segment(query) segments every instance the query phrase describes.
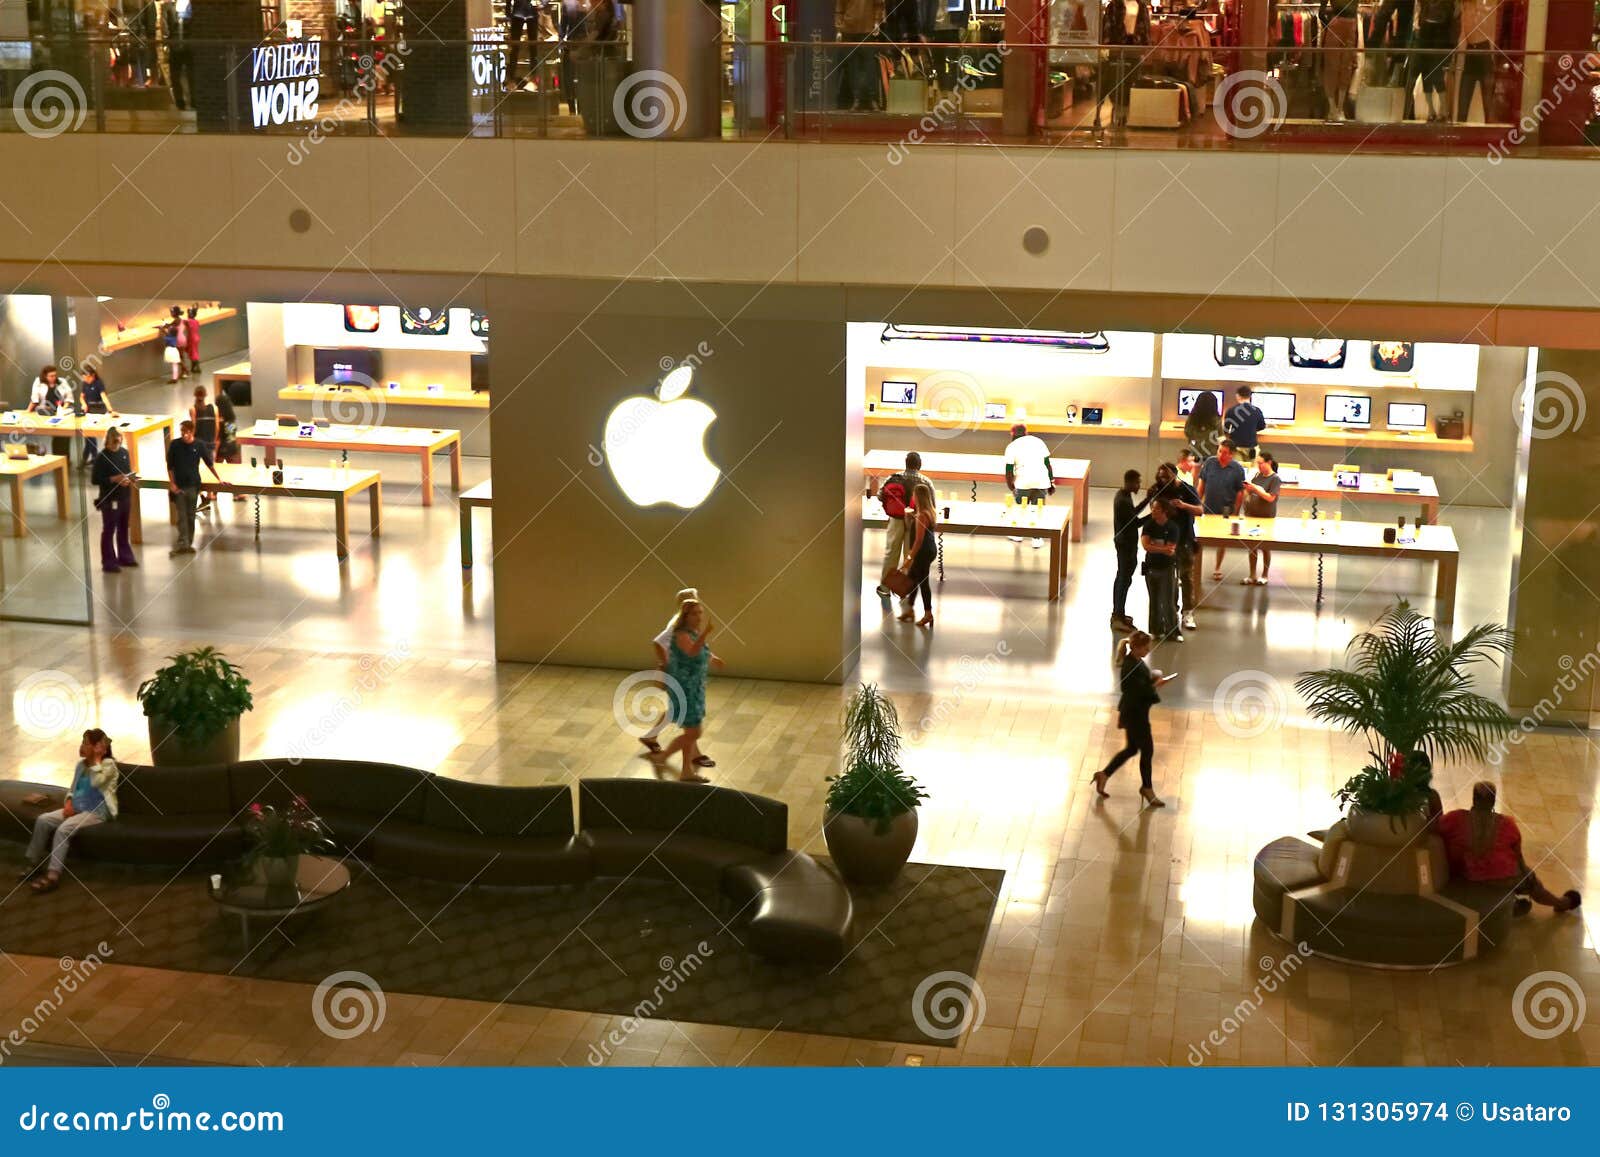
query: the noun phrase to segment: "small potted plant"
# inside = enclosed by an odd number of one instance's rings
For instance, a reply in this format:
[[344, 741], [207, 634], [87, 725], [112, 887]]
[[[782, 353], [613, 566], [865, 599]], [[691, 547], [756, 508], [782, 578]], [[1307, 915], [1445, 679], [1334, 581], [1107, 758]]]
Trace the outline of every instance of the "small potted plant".
[[918, 833], [918, 804], [928, 793], [899, 766], [901, 740], [896, 707], [872, 684], [863, 684], [851, 696], [843, 713], [843, 765], [840, 775], [829, 777], [823, 826], [827, 849], [843, 877], [850, 882], [868, 885], [892, 883], [909, 858]]
[[1302, 673], [1295, 684], [1313, 718], [1333, 723], [1368, 740], [1371, 763], [1341, 787], [1335, 796], [1348, 811], [1351, 838], [1370, 843], [1406, 842], [1420, 825], [1427, 805], [1432, 761], [1449, 757], [1486, 758], [1490, 742], [1511, 732], [1516, 722], [1497, 702], [1471, 690], [1471, 669], [1510, 651], [1513, 634], [1502, 625], [1484, 624], [1468, 629], [1455, 643], [1441, 643], [1431, 621], [1401, 600], [1349, 644], [1350, 666]]
[[300, 855], [333, 850], [331, 834], [324, 823], [314, 814], [303, 797], [295, 796], [287, 807], [281, 808], [255, 803], [251, 803], [245, 823], [246, 833], [250, 843], [245, 859], [245, 865], [256, 879], [270, 888], [288, 888], [296, 882]]
[[203, 647], [169, 656], [169, 662], [138, 688], [137, 697], [147, 718], [153, 763], [159, 766], [196, 766], [238, 762], [240, 747], [240, 717], [253, 706], [249, 680], [215, 648]]

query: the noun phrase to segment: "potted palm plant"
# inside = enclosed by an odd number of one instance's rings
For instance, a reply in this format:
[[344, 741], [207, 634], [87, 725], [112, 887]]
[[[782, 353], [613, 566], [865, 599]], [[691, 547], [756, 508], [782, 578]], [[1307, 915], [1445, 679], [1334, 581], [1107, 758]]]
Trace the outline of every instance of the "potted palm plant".
[[169, 656], [168, 663], [137, 689], [137, 697], [147, 718], [153, 763], [160, 766], [193, 766], [238, 762], [240, 747], [240, 717], [253, 706], [249, 680], [215, 648], [203, 647]]
[[1469, 629], [1454, 643], [1441, 642], [1431, 620], [1401, 600], [1350, 643], [1348, 667], [1304, 672], [1294, 682], [1311, 716], [1366, 738], [1372, 762], [1335, 793], [1347, 812], [1351, 838], [1372, 843], [1406, 842], [1425, 819], [1433, 762], [1449, 758], [1485, 759], [1492, 741], [1512, 731], [1516, 721], [1495, 701], [1471, 690], [1471, 671], [1480, 664], [1494, 663], [1511, 649], [1513, 634], [1501, 624], [1482, 624]]
[[828, 851], [845, 880], [866, 885], [889, 883], [896, 878], [911, 854], [918, 831], [917, 805], [928, 794], [899, 764], [901, 740], [895, 705], [872, 684], [862, 684], [853, 692], [843, 712], [842, 725], [844, 753], [841, 774], [829, 777], [823, 828]]

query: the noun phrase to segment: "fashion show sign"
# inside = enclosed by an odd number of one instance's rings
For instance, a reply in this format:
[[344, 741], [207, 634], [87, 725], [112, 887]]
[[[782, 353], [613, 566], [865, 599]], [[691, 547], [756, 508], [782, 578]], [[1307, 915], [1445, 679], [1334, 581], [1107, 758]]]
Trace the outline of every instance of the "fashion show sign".
[[307, 122], [317, 118], [320, 92], [320, 41], [312, 40], [256, 47], [251, 52], [250, 99], [253, 126], [257, 128]]

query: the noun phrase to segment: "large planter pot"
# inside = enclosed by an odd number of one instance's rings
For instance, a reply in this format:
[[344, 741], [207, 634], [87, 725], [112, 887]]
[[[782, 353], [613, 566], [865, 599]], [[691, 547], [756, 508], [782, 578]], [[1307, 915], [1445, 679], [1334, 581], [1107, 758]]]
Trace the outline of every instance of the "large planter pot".
[[898, 876], [911, 854], [918, 833], [918, 812], [911, 810], [891, 820], [887, 832], [879, 833], [875, 821], [838, 813], [827, 813], [823, 824], [825, 840], [830, 855], [843, 878], [852, 883], [867, 885], [889, 884]]
[[240, 720], [235, 718], [219, 733], [205, 743], [191, 744], [184, 741], [168, 724], [151, 719], [147, 719], [153, 765], [170, 767], [186, 767], [233, 763], [238, 762], [240, 750]]
[[1391, 847], [1401, 847], [1411, 843], [1420, 833], [1426, 824], [1426, 816], [1419, 812], [1404, 816], [1394, 816], [1363, 812], [1352, 807], [1346, 818], [1348, 836], [1351, 840], [1364, 844]]

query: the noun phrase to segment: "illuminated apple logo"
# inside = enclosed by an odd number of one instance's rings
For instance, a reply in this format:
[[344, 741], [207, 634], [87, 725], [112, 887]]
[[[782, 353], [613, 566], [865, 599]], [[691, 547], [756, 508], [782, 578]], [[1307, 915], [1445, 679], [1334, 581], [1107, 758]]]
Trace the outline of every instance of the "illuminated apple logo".
[[684, 398], [693, 377], [693, 366], [683, 365], [666, 375], [657, 389], [657, 398], [641, 395], [628, 398], [614, 408], [606, 423], [604, 438], [605, 457], [617, 483], [629, 500], [641, 507], [667, 503], [686, 509], [696, 508], [705, 500], [721, 475], [704, 450], [704, 434], [717, 415], [700, 400]]

